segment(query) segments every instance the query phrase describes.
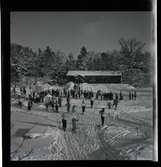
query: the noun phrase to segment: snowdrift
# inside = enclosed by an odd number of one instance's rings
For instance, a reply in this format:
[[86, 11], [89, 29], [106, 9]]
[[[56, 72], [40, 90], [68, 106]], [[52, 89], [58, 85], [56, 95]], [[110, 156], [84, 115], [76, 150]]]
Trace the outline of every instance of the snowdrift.
[[73, 89], [74, 85], [74, 83], [73, 82], [69, 82], [64, 86], [65, 90], [69, 90]]
[[94, 91], [94, 87], [91, 85], [87, 83], [83, 83], [81, 84], [80, 85], [80, 90], [84, 90], [82, 91], [86, 90], [87, 91], [92, 91], [90, 90]]
[[28, 133], [27, 133], [23, 136], [25, 140], [26, 139], [30, 139], [43, 138], [54, 135], [57, 136], [55, 135], [59, 135], [59, 132], [57, 127], [56, 127], [53, 129], [52, 130], [49, 126], [45, 127], [47, 126], [34, 126], [34, 127], [30, 129]]
[[99, 90], [102, 92], [106, 92], [107, 93], [111, 91], [113, 92], [120, 91], [134, 90], [136, 89], [132, 86], [127, 84], [93, 84], [83, 83], [81, 84], [80, 85], [80, 89], [84, 91], [84, 90], [88, 91], [92, 91], [91, 90], [95, 93]]
[[46, 109], [46, 107], [45, 106], [41, 104], [41, 105], [36, 106], [40, 109]]
[[[93, 84], [83, 83], [79, 85], [81, 90], [91, 91], [92, 90], [95, 94], [99, 89], [101, 92], [105, 92], [107, 93], [111, 91], [114, 92], [120, 91], [124, 91], [135, 90], [136, 88], [128, 84]], [[74, 85], [74, 83], [72, 82], [67, 83], [64, 87], [67, 90], [69, 90], [73, 89]]]
[[96, 91], [99, 90], [103, 92], [110, 92], [110, 91], [114, 92], [119, 91], [124, 91], [135, 90], [136, 88], [130, 85], [126, 84], [89, 84], [92, 88], [93, 86], [94, 92], [98, 92]]

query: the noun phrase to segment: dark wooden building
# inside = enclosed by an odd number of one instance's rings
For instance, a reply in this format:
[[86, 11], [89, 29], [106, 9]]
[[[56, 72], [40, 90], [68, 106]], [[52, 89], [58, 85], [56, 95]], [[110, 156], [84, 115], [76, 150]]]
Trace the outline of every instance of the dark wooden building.
[[82, 82], [89, 83], [121, 83], [121, 77], [122, 75], [120, 71], [68, 71], [67, 75], [66, 75], [68, 82], [71, 81], [77, 83], [84, 83]]

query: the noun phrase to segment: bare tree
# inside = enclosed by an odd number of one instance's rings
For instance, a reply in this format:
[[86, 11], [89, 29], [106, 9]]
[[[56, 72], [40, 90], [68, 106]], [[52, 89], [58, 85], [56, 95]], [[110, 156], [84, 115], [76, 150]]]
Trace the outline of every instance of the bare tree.
[[124, 56], [123, 59], [124, 57], [124, 63], [126, 63], [128, 68], [132, 68], [134, 60], [138, 58], [141, 53], [143, 49], [143, 48], [145, 45], [145, 43], [143, 43], [140, 41], [138, 41], [134, 38], [133, 38], [126, 40], [123, 38], [122, 38], [119, 40], [118, 41], [121, 46], [121, 51]]
[[[22, 147], [24, 143], [24, 139], [23, 139], [21, 144], [19, 146], [15, 151], [11, 152], [10, 157], [11, 155], [11, 159], [12, 161], [17, 154], [18, 153], [20, 152], [20, 148]], [[20, 161], [26, 157], [30, 156], [31, 153], [33, 153], [33, 148], [30, 150], [26, 151], [26, 154], [22, 156], [19, 156], [18, 160]], [[12, 127], [13, 127], [13, 126], [12, 125]]]

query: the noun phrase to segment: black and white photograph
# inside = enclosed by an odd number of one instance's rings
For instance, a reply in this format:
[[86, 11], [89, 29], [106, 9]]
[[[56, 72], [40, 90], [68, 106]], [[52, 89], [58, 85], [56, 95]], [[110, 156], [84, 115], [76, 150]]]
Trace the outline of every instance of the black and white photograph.
[[156, 61], [155, 14], [154, 10], [152, 11], [11, 11], [10, 14], [10, 109], [10, 132], [11, 136], [10, 141], [11, 145], [10, 150], [10, 161], [49, 161], [88, 160], [114, 160], [157, 161], [157, 110], [154, 104], [155, 99], [156, 73], [156, 69], [155, 65]]

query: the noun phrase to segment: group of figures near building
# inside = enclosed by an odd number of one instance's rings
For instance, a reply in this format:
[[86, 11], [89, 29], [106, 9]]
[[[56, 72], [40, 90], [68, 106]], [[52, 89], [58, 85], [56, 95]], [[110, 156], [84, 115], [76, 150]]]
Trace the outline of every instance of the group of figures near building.
[[[96, 95], [94, 99], [94, 92], [92, 91], [82, 90], [81, 91], [80, 86], [77, 91], [74, 89], [69, 90], [63, 89], [63, 92], [59, 89], [55, 90], [54, 89], [41, 92], [36, 94], [33, 90], [31, 95], [31, 93], [30, 92], [28, 99], [28, 111], [30, 111], [33, 105], [33, 103], [44, 103], [47, 111], [49, 110], [49, 106], [51, 106], [53, 112], [55, 112], [59, 113], [59, 108], [63, 107], [62, 106], [62, 102], [65, 97], [66, 101], [65, 107], [66, 105], [67, 109], [63, 112], [62, 117], [62, 126], [64, 131], [66, 131], [68, 113], [73, 113], [72, 124], [73, 125], [72, 132], [76, 134], [76, 123], [78, 120], [74, 114], [76, 111], [76, 107], [77, 107], [74, 103], [71, 107], [71, 99], [80, 99], [84, 98], [81, 103], [82, 113], [84, 116], [86, 108], [86, 104], [85, 100], [90, 100], [91, 109], [92, 108], [93, 108], [95, 98], [96, 100], [106, 100], [108, 109], [111, 109], [114, 105], [116, 110], [120, 100], [123, 100], [123, 95], [121, 90], [118, 96], [118, 93], [106, 92], [101, 92], [99, 89], [96, 93]], [[101, 116], [102, 126], [104, 125], [105, 116], [104, 111], [105, 113], [105, 108], [103, 108], [98, 112]], [[136, 99], [136, 91], [129, 91], [129, 100], [134, 99]], [[22, 94], [26, 95], [26, 92], [24, 87], [21, 91]], [[19, 104], [21, 108], [22, 106], [22, 101], [23, 100], [19, 99]]]
[[134, 99], [136, 100], [136, 91], [129, 91], [129, 100]]

